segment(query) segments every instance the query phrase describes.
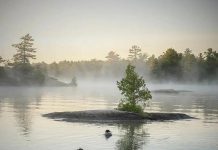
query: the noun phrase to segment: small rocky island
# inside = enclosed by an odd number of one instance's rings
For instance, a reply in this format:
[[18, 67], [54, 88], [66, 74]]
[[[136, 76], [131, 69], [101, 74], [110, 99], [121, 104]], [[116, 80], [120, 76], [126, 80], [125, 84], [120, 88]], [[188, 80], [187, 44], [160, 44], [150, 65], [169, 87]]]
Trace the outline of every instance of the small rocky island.
[[87, 110], [85, 111], [63, 112], [56, 112], [45, 114], [43, 116], [48, 118], [58, 120], [72, 122], [110, 122], [116, 123], [131, 121], [143, 122], [150, 121], [160, 121], [173, 120], [188, 119], [192, 119], [194, 118], [185, 114], [179, 113], [146, 113], [140, 114], [131, 112], [115, 110]]
[[[66, 112], [56, 112], [42, 115], [46, 117], [53, 119], [71, 122], [117, 122], [119, 123], [133, 121], [143, 122], [150, 121], [155, 121], [174, 120], [185, 119], [189, 119], [193, 118], [185, 114], [177, 113], [146, 113], [145, 114], [143, 105], [144, 106], [146, 105], [146, 101], [152, 98], [151, 92], [150, 92], [146, 86], [144, 79], [138, 75], [135, 71], [135, 66], [134, 66], [130, 64], [127, 66], [125, 73], [126, 72], [125, 76], [121, 81], [117, 81], [117, 85], [123, 96], [116, 110], [88, 110], [84, 111]], [[164, 92], [168, 92], [174, 93], [178, 91], [173, 90], [166, 90]]]

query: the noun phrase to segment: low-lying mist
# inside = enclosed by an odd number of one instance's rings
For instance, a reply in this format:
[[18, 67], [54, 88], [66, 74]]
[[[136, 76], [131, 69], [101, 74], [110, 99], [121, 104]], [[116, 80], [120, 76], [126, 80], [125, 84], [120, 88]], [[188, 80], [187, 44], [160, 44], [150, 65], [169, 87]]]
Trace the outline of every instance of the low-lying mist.
[[[214, 94], [218, 92], [218, 85], [216, 84], [205, 83], [187, 82], [182, 83], [182, 82], [169, 81], [165, 81], [159, 82], [157, 81], [145, 80], [147, 88], [152, 91], [161, 90], [169, 90], [182, 91], [193, 92], [197, 92], [214, 93]], [[87, 90], [94, 89], [98, 90], [100, 89], [114, 91], [118, 91], [117, 85], [117, 81], [120, 81], [122, 77], [106, 78], [87, 78], [79, 77], [81, 78], [77, 78], [77, 82], [78, 86], [74, 88], [83, 89], [89, 89]], [[57, 78], [61, 81], [66, 82], [64, 83], [69, 83], [71, 79], [69, 78], [65, 78], [61, 77], [63, 78]]]
[[[141, 53], [141, 49], [135, 48], [135, 50], [133, 45], [132, 51], [130, 51], [131, 57], [127, 59], [121, 59], [118, 54], [112, 51], [108, 53], [107, 59], [106, 61], [93, 59], [88, 61], [61, 61], [57, 63], [56, 62], [49, 64], [44, 63], [44, 62], [32, 64], [25, 62], [6, 63], [5, 66], [0, 66], [0, 85], [35, 86], [75, 86], [92, 81], [94, 81], [95, 85], [100, 84], [109, 84], [104, 82], [112, 81], [115, 82], [125, 76], [125, 71], [128, 64], [135, 66], [136, 72], [145, 79], [146, 83], [164, 84], [168, 83], [185, 84], [199, 84], [218, 85], [218, 53], [210, 48], [203, 54], [200, 53], [199, 56], [195, 56], [190, 49], [186, 49], [183, 53], [179, 53], [175, 50], [171, 48], [158, 57], [153, 55], [149, 57], [145, 54]], [[137, 50], [137, 52], [134, 56], [131, 52]]]

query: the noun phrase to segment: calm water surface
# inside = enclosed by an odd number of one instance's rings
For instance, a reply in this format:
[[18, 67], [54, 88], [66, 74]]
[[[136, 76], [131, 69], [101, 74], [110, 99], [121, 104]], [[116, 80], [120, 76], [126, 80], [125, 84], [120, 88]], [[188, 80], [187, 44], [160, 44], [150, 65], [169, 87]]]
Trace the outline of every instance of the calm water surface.
[[[147, 85], [151, 90], [165, 88], [172, 88], [180, 90], [189, 90], [193, 91], [176, 94], [163, 94], [153, 93], [153, 98], [146, 111], [165, 112], [182, 112], [200, 119], [160, 122], [150, 122], [143, 124], [136, 124], [132, 122], [123, 124], [97, 124], [75, 123], [56, 121], [42, 117], [41, 114], [58, 111], [71, 111], [93, 109], [111, 109], [115, 108], [120, 97], [119, 92], [114, 85], [96, 85], [95, 87], [89, 86], [80, 86], [76, 88], [66, 87], [27, 88], [9, 87], [0, 87], [0, 150], [75, 150], [80, 147], [86, 150], [111, 150], [115, 149], [122, 150], [135, 150], [139, 149], [154, 150], [214, 150], [218, 149], [218, 86], [193, 86], [182, 85], [176, 86], [170, 85]], [[104, 133], [105, 129], [110, 129], [114, 135], [108, 139], [105, 138]]]

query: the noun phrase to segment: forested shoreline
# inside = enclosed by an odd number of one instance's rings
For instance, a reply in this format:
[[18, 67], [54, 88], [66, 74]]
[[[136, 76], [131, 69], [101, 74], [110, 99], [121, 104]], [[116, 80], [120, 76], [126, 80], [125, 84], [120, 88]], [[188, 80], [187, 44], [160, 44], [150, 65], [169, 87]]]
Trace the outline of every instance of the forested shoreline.
[[[52, 76], [57, 77], [70, 78], [73, 76], [83, 78], [117, 78], [115, 79], [122, 77], [126, 66], [130, 63], [136, 66], [136, 71], [140, 73], [146, 80], [160, 82], [168, 81], [183, 82], [204, 82], [209, 83], [213, 82], [217, 83], [218, 77], [218, 53], [211, 48], [207, 49], [205, 52], [201, 53], [197, 56], [194, 55], [190, 49], [186, 49], [183, 53], [178, 53], [175, 49], [169, 48], [163, 54], [156, 58], [155, 55], [149, 56], [141, 52], [141, 48], [137, 53], [130, 53], [129, 57], [125, 59], [120, 57], [115, 51], [110, 51], [106, 57], [107, 60], [99, 60], [93, 59], [89, 61], [66, 61], [66, 60], [49, 64], [43, 63], [45, 62], [34, 64]], [[132, 50], [136, 46], [133, 46]]]
[[65, 61], [55, 62], [48, 64], [44, 62], [36, 63], [31, 63], [31, 59], [36, 59], [36, 50], [33, 46], [33, 38], [28, 34], [21, 38], [21, 43], [11, 45], [16, 48], [17, 52], [11, 60], [6, 60], [0, 56], [0, 85], [45, 85], [45, 81], [51, 80], [55, 81], [55, 78], [63, 78], [72, 79], [72, 82], [76, 82], [76, 78], [81, 79], [89, 78], [90, 79], [98, 78], [107, 79], [113, 78], [118, 79], [122, 76], [127, 65], [131, 63], [132, 65], [136, 66], [136, 71], [140, 73], [147, 81], [161, 82], [166, 81], [170, 81], [188, 83], [192, 82], [218, 83], [218, 53], [210, 47], [202, 53], [194, 55], [191, 49], [187, 48], [182, 54], [171, 48], [167, 49], [163, 54], [157, 57], [154, 55], [149, 56], [141, 50], [139, 46], [134, 45], [129, 50], [129, 58], [123, 58], [114, 51], [110, 51], [107, 55], [105, 60], [100, 60], [92, 59], [88, 61]]

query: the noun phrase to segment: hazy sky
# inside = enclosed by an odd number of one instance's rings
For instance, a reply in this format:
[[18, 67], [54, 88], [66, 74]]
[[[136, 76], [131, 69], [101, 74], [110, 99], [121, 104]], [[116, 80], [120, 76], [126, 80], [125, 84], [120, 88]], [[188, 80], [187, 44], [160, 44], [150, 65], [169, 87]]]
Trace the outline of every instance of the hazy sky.
[[127, 57], [129, 48], [134, 44], [140, 46], [145, 53], [159, 55], [168, 48], [172, 47], [181, 53], [187, 47], [192, 49], [195, 54], [211, 47], [215, 50], [218, 50], [218, 0], [0, 0], [0, 55], [4, 58], [11, 58], [16, 51], [11, 45], [20, 41], [19, 38], [23, 35], [30, 33], [35, 40], [35, 46], [37, 49], [37, 61], [42, 61], [49, 62], [63, 60], [85, 60], [93, 58], [104, 59], [109, 51], [114, 50], [123, 57]]

